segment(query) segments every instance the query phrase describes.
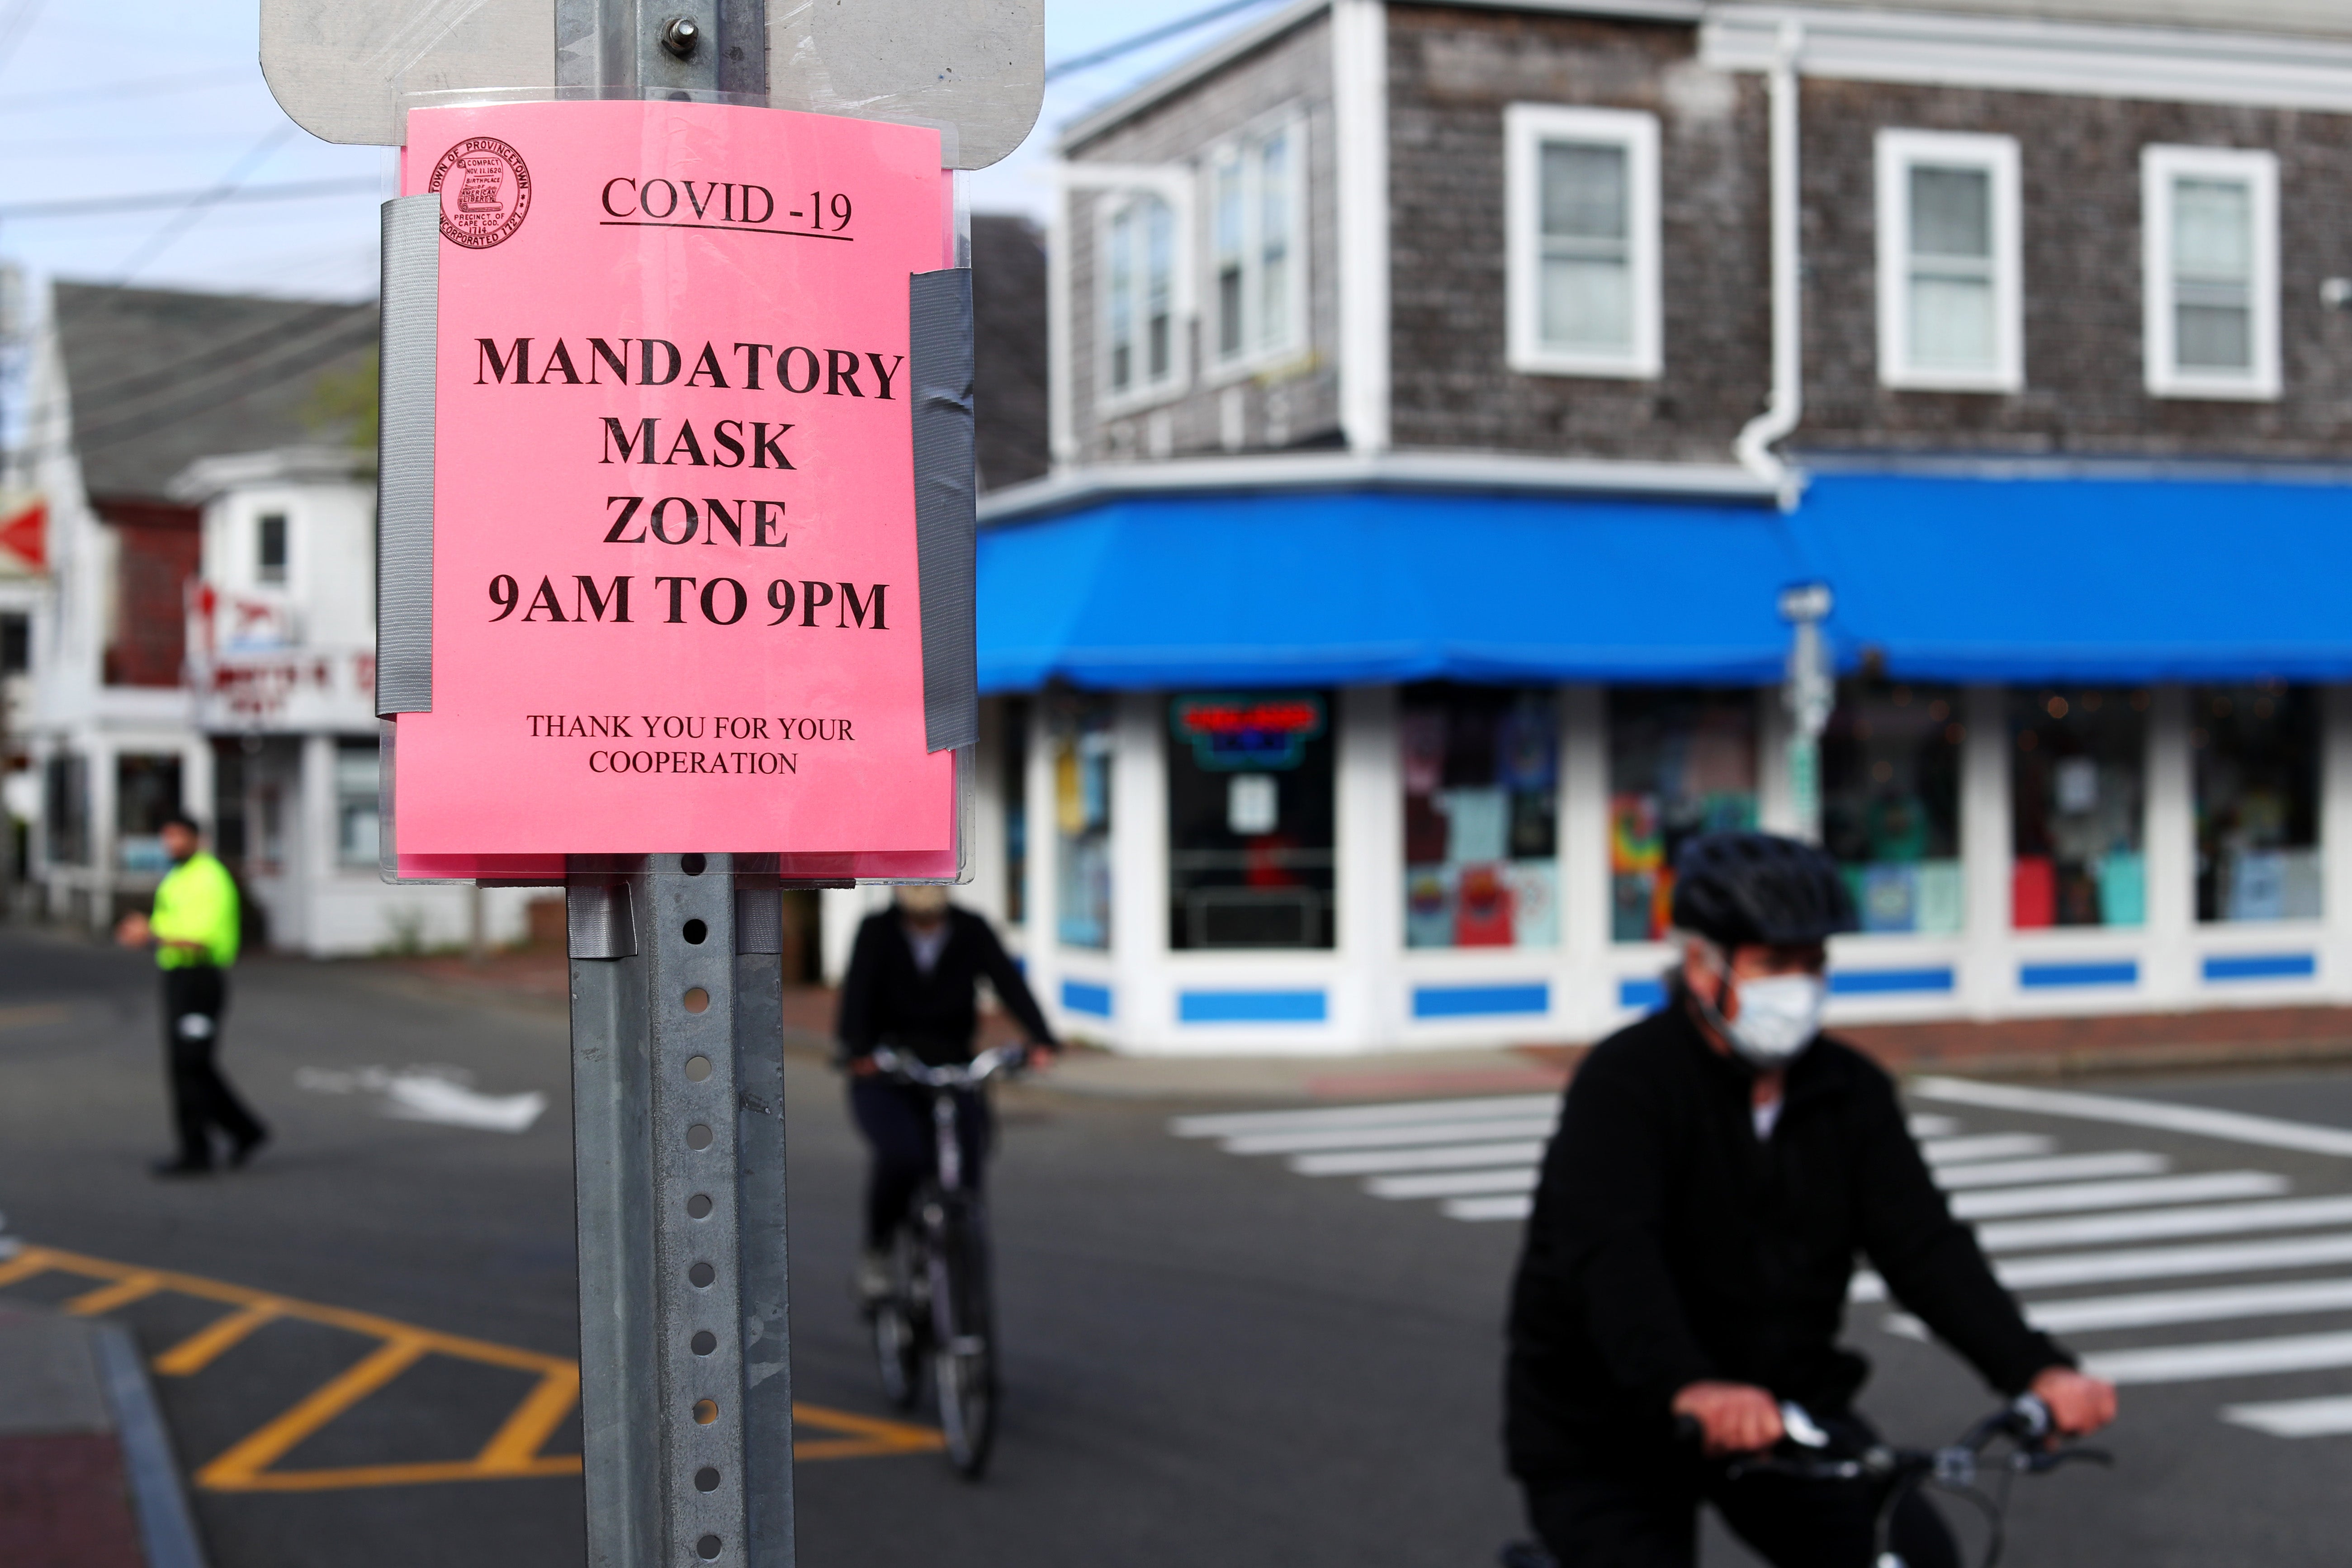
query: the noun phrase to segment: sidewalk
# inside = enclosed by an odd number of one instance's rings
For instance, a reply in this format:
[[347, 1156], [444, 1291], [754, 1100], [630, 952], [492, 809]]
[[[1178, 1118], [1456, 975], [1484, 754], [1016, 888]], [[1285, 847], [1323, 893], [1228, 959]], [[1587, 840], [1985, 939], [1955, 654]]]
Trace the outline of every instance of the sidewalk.
[[0, 1563], [10, 1568], [203, 1568], [203, 1558], [162, 1423], [153, 1405], [135, 1343], [122, 1328], [12, 1308], [0, 1308]]
[[[2096, 1017], [1856, 1026], [1838, 1033], [1896, 1072], [1957, 1071], [1985, 1076], [2051, 1079], [2126, 1072], [2352, 1061], [2352, 1008], [2316, 1006], [2112, 1016]], [[1528, 1044], [1512, 1047], [1385, 1052], [1356, 1057], [1128, 1057], [1093, 1050], [1071, 1051], [1041, 1085], [1076, 1094], [1116, 1098], [1283, 1100], [1400, 1099], [1549, 1091], [1565, 1083], [1583, 1047]], [[565, 961], [559, 952], [499, 953], [479, 967], [456, 956], [393, 961], [401, 970], [435, 984], [562, 1005], [567, 991]], [[783, 1008], [788, 1047], [803, 1055], [829, 1053], [835, 993], [826, 987], [788, 987]], [[988, 1044], [1013, 1036], [1002, 1016], [992, 1016], [982, 1031]]]

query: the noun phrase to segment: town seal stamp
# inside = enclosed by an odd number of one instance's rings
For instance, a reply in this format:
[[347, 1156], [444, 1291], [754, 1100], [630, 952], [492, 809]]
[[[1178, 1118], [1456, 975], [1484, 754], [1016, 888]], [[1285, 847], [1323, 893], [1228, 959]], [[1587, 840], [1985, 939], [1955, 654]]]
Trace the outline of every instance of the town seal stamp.
[[521, 226], [532, 202], [531, 176], [522, 157], [511, 144], [496, 137], [476, 136], [463, 140], [447, 151], [435, 166], [427, 189], [443, 194], [440, 230], [445, 238], [460, 247], [480, 249], [495, 247], [511, 237]]

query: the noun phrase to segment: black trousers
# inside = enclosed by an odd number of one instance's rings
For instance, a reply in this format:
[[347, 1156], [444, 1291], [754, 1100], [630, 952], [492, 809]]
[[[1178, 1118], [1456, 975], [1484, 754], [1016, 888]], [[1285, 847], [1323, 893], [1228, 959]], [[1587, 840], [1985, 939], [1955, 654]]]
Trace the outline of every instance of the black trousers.
[[[1713, 1503], [1735, 1533], [1777, 1568], [1872, 1568], [1877, 1491], [1863, 1483], [1812, 1481], [1766, 1474], [1730, 1479], [1724, 1465], [1679, 1450], [1644, 1447], [1641, 1459], [1599, 1465], [1587, 1471], [1526, 1483], [1529, 1522], [1561, 1568], [1696, 1568], [1696, 1515], [1701, 1500]], [[1895, 1513], [1890, 1543], [1911, 1568], [1959, 1568], [1958, 1544], [1933, 1506], [1915, 1492]], [[1874, 1436], [1857, 1415], [1815, 1418], [1846, 1447], [1865, 1447]]]
[[[937, 1148], [929, 1092], [909, 1085], [867, 1078], [852, 1078], [848, 1088], [853, 1118], [872, 1151], [865, 1213], [865, 1244], [870, 1250], [886, 1247], [906, 1214], [917, 1188], [937, 1170]], [[977, 1092], [958, 1092], [957, 1136], [961, 1158], [963, 1188], [971, 1192], [982, 1189], [991, 1121], [986, 1102]]]
[[265, 1135], [265, 1129], [230, 1088], [214, 1060], [227, 994], [223, 971], [208, 965], [163, 970], [164, 1039], [174, 1119], [184, 1163], [210, 1164], [212, 1156], [209, 1130], [217, 1127], [237, 1145], [250, 1144]]

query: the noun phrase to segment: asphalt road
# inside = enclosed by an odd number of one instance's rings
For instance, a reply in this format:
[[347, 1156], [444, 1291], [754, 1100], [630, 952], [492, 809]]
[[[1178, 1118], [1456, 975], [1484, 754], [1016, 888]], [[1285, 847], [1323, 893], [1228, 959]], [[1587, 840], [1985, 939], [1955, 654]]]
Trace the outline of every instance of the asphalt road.
[[[802, 1561], [818, 1564], [1413, 1565], [1482, 1565], [1519, 1524], [1496, 1455], [1498, 1322], [1518, 1226], [1452, 1219], [1435, 1201], [1381, 1201], [1352, 1177], [1315, 1177], [1169, 1130], [1173, 1114], [1234, 1109], [1024, 1091], [1008, 1100], [995, 1190], [1006, 1401], [996, 1468], [975, 1488], [929, 1452], [810, 1461], [799, 1468]], [[551, 1005], [466, 994], [373, 966], [263, 962], [241, 967], [226, 1029], [228, 1068], [279, 1136], [251, 1171], [198, 1183], [156, 1184], [144, 1168], [167, 1145], [152, 975], [135, 957], [38, 938], [0, 934], [0, 1202], [9, 1233], [36, 1246], [331, 1306], [560, 1362], [575, 1352], [564, 1019]], [[399, 1481], [193, 1493], [216, 1568], [577, 1564], [583, 1554], [576, 1477], [401, 1481], [394, 1468], [467, 1459], [510, 1416], [541, 1373], [440, 1353], [419, 1362], [257, 1468]], [[2124, 1463], [2020, 1487], [2011, 1564], [2338, 1563], [2352, 1436], [2283, 1437], [2223, 1418], [2236, 1404], [2352, 1394], [2352, 1368], [2133, 1385], [2113, 1443]], [[790, 1068], [796, 1397], [817, 1407], [884, 1417], [846, 1292], [859, 1160], [835, 1081], [811, 1060]], [[383, 1338], [293, 1314], [268, 1321], [190, 1372], [154, 1379], [185, 1468], [197, 1475], [360, 1363]], [[2352, 1160], [2093, 1120], [1920, 1101], [1966, 1135], [2046, 1137], [2060, 1156], [2137, 1153], [2179, 1178], [2256, 1171], [2289, 1198], [2352, 1193]], [[1940, 1439], [1990, 1402], [1948, 1354], [1884, 1326], [1890, 1308], [1861, 1305], [1851, 1333], [1880, 1367], [1867, 1405], [1901, 1439]], [[2105, 1091], [2352, 1128], [2352, 1072], [2302, 1073], [2104, 1085]], [[522, 1133], [393, 1119], [381, 1074], [439, 1063], [488, 1096], [544, 1092], [547, 1110]], [[2092, 1354], [2352, 1330], [2352, 1310], [2284, 1315], [2273, 1313], [2070, 1335]], [[173, 1353], [228, 1308], [135, 1279], [97, 1307], [135, 1328], [151, 1354]], [[2343, 1278], [2349, 1266], [2040, 1289], [2037, 1302]], [[47, 1269], [0, 1286], [6, 1300], [82, 1301], [109, 1281]], [[552, 1467], [578, 1447], [569, 1419], [538, 1450]], [[1711, 1563], [1748, 1561], [1711, 1536]]]

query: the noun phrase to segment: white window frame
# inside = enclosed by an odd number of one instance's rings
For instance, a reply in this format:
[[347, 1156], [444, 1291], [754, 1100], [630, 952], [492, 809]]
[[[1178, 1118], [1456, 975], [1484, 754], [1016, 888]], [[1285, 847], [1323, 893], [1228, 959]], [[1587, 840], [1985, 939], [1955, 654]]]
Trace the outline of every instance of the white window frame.
[[[1885, 129], [1875, 136], [1878, 367], [1881, 384], [1900, 389], [2006, 394], [2024, 388], [2020, 147], [2015, 138], [2002, 135]], [[1979, 169], [1989, 176], [1991, 275], [1994, 319], [1993, 364], [1981, 370], [1916, 365], [1911, 362], [1910, 275], [1912, 261], [1909, 192], [1911, 169], [1920, 165]]]
[[[1658, 120], [1648, 112], [1516, 102], [1506, 107], [1507, 363], [1511, 370], [1524, 374], [1654, 380], [1663, 374]], [[1632, 342], [1623, 352], [1600, 352], [1549, 345], [1541, 340], [1541, 146], [1558, 141], [1617, 144], [1626, 152], [1628, 184], [1627, 241], [1632, 287]]]
[[[1303, 111], [1290, 107], [1211, 149], [1202, 161], [1200, 275], [1205, 294], [1201, 350], [1211, 386], [1239, 378], [1306, 353], [1309, 341], [1307, 271], [1308, 118]], [[1263, 341], [1259, 318], [1264, 265], [1262, 150], [1278, 136], [1287, 138], [1291, 169], [1288, 207], [1289, 266], [1286, 307], [1291, 331], [1281, 342]], [[1218, 181], [1224, 171], [1238, 166], [1242, 208], [1240, 349], [1229, 355], [1222, 351], [1225, 326], [1218, 243]]]
[[[1171, 400], [1187, 390], [1192, 381], [1190, 313], [1186, 309], [1188, 261], [1184, 207], [1168, 193], [1153, 188], [1128, 188], [1116, 192], [1098, 204], [1096, 235], [1097, 412], [1104, 416], [1129, 413]], [[1124, 214], [1139, 213], [1155, 201], [1167, 209], [1171, 225], [1169, 293], [1170, 346], [1168, 374], [1157, 380], [1144, 379], [1139, 367], [1138, 379], [1123, 391], [1112, 386], [1112, 283], [1111, 240], [1115, 222]], [[1139, 352], [1149, 342], [1140, 311], [1148, 300], [1149, 279], [1139, 269], [1136, 285]]]
[[[2141, 159], [2146, 390], [2154, 396], [2273, 402], [2281, 396], [2278, 164], [2270, 151], [2158, 144], [2143, 146]], [[2171, 253], [2174, 182], [2179, 176], [2204, 174], [2245, 181], [2251, 188], [2253, 227], [2250, 309], [2252, 364], [2245, 374], [2180, 368], [2176, 363], [2174, 278]]]

